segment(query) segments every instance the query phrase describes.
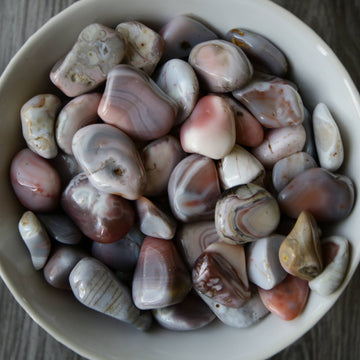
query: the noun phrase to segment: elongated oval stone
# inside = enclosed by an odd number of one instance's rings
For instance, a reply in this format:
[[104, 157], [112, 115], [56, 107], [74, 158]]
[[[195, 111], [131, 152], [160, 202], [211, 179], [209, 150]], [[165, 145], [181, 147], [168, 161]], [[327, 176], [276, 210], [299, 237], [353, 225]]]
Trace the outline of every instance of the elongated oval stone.
[[321, 247], [323, 256], [324, 268], [320, 274], [309, 282], [310, 289], [323, 296], [329, 296], [339, 288], [345, 277], [349, 262], [350, 254], [350, 246], [348, 240], [341, 236], [332, 236], [321, 239]]
[[175, 121], [175, 125], [181, 124], [191, 113], [198, 99], [199, 93], [199, 83], [194, 70], [186, 61], [179, 59], [171, 59], [162, 66], [156, 75], [155, 80], [158, 86], [176, 102], [179, 110]]
[[69, 277], [71, 272], [77, 263], [83, 258], [89, 256], [86, 252], [79, 248], [72, 246], [66, 246], [62, 245], [56, 249], [47, 262], [43, 270], [45, 280], [52, 286], [56, 288], [62, 289], [69, 290], [71, 289], [69, 281]]
[[146, 173], [140, 156], [133, 142], [125, 133], [118, 129], [107, 124], [93, 124], [82, 128], [76, 132], [73, 138], [72, 146], [74, 155], [77, 160], [87, 175], [91, 184], [100, 191], [118, 195], [130, 200], [134, 200], [140, 197], [144, 190], [146, 182]]
[[201, 221], [188, 223], [184, 223], [177, 232], [175, 237], [176, 243], [178, 248], [182, 254], [190, 269], [192, 269], [194, 264], [196, 260], [210, 244], [221, 240], [217, 232], [214, 221], [212, 220], [210, 221]]
[[226, 33], [226, 39], [230, 41], [241, 48], [249, 58], [255, 69], [282, 77], [286, 75], [288, 67], [287, 61], [285, 56], [279, 48], [275, 46], [272, 42], [263, 36], [252, 31], [240, 28], [234, 28]]
[[308, 281], [289, 275], [287, 277], [280, 284], [269, 290], [258, 288], [259, 294], [262, 301], [269, 311], [276, 315], [282, 319], [288, 321], [295, 319], [304, 309], [308, 299], [309, 291]]
[[214, 300], [200, 293], [198, 293], [203, 300], [210, 308], [221, 322], [229, 326], [237, 328], [246, 328], [256, 323], [267, 315], [269, 314], [269, 310], [265, 307], [256, 289], [252, 289], [251, 297], [245, 304], [238, 308], [233, 308], [225, 306]]
[[225, 40], [210, 40], [197, 45], [191, 50], [188, 61], [198, 75], [201, 87], [211, 92], [224, 93], [233, 91], [242, 87], [248, 83], [253, 74], [253, 68], [250, 62], [244, 53], [240, 48]]
[[11, 183], [17, 197], [21, 204], [30, 210], [38, 212], [45, 212], [54, 210], [57, 207], [60, 195], [61, 187], [60, 177], [55, 169], [44, 159], [30, 150], [28, 149], [22, 149], [13, 159], [11, 165], [10, 173]]
[[317, 153], [321, 167], [331, 171], [335, 171], [339, 169], [343, 162], [344, 156], [344, 152], [343, 145], [339, 129], [335, 121], [327, 106], [323, 103], [319, 103], [315, 108], [313, 114], [313, 124], [314, 136]]
[[250, 291], [246, 268], [245, 252], [242, 245], [232, 245], [222, 242], [215, 242], [208, 246], [195, 262], [192, 273], [193, 285], [197, 291], [211, 298], [221, 304], [230, 307], [238, 308], [243, 305], [246, 301], [250, 299]]
[[44, 158], [49, 159], [56, 157], [58, 150], [55, 138], [55, 119], [61, 105], [61, 101], [57, 96], [50, 94], [43, 94], [35, 96], [29, 100], [22, 106], [20, 114], [21, 114], [22, 134], [29, 148], [36, 153]]
[[236, 136], [236, 143], [243, 146], [254, 147], [259, 145], [262, 143], [264, 136], [264, 131], [262, 126], [258, 120], [242, 105], [231, 97], [229, 96], [224, 96], [233, 111], [234, 115]]
[[72, 291], [79, 302], [92, 309], [130, 324], [141, 330], [148, 330], [152, 322], [151, 314], [148, 312], [142, 312], [134, 306], [131, 296], [130, 290], [118, 280], [112, 272], [103, 264], [94, 258], [86, 257], [79, 261], [70, 274], [69, 279]]
[[218, 162], [218, 168], [220, 181], [223, 189], [227, 189], [239, 185], [250, 183], [255, 183], [262, 184], [265, 175], [265, 171], [264, 167], [256, 157], [239, 145], [235, 145], [232, 151]]
[[190, 276], [173, 243], [167, 240], [150, 237], [146, 237], [141, 248], [139, 259], [135, 271], [132, 289], [132, 293], [135, 305], [140, 309], [148, 309], [161, 308], [181, 302], [189, 292], [191, 287], [191, 281]]
[[292, 218], [297, 218], [303, 210], [310, 211], [317, 221], [335, 221], [340, 220], [348, 216], [352, 209], [354, 202], [354, 187], [352, 182], [347, 176], [333, 174], [325, 169], [319, 168], [312, 168], [299, 175], [290, 182], [278, 195], [278, 202], [281, 209], [286, 215]]
[[169, 240], [173, 238], [175, 234], [177, 224], [174, 218], [173, 218], [164, 212], [150, 200], [144, 197], [140, 197], [142, 198], [137, 199], [135, 204], [137, 212], [139, 218], [140, 228], [141, 232], [148, 236]]
[[303, 125], [298, 125], [296, 126], [289, 126], [268, 130], [265, 134], [263, 142], [259, 146], [252, 148], [252, 152], [263, 165], [266, 169], [271, 169], [277, 161], [302, 150], [305, 144], [306, 134]]
[[199, 100], [190, 116], [182, 125], [180, 133], [180, 137], [182, 148], [189, 153], [195, 153], [203, 155], [213, 159], [219, 159], [225, 156], [231, 151], [235, 144], [236, 137], [235, 132], [235, 125], [233, 112], [227, 101], [222, 97], [215, 95], [208, 95], [203, 97]]
[[153, 140], [165, 135], [169, 132], [173, 125], [177, 114], [177, 106], [174, 100], [164, 93], [147, 74], [135, 68], [128, 65], [121, 64], [113, 68], [108, 75], [105, 90], [98, 109], [99, 116], [108, 124], [114, 125], [129, 135], [131, 138], [139, 140]]
[[68, 216], [63, 213], [59, 212], [57, 213], [53, 213], [39, 214], [38, 216], [40, 220], [44, 225], [50, 236], [57, 241], [64, 244], [73, 245], [78, 244], [82, 240], [83, 236], [80, 230]]
[[164, 40], [160, 35], [145, 25], [137, 21], [130, 21], [128, 22], [123, 22], [116, 26], [116, 30], [123, 35], [127, 42], [127, 49], [123, 63], [131, 65], [151, 75], [155, 69], [162, 56], [164, 47]]
[[111, 268], [119, 272], [124, 272], [126, 273], [134, 271], [139, 257], [141, 246], [145, 237], [134, 225], [123, 238], [112, 243], [102, 243], [94, 241], [91, 248], [92, 256], [96, 258]]
[[277, 78], [268, 80], [260, 77], [254, 77], [246, 87], [233, 91], [233, 96], [243, 104], [257, 119], [264, 127], [271, 128], [276, 128], [288, 126], [300, 125], [304, 119], [304, 108], [302, 100], [299, 94], [293, 86], [278, 80]]
[[58, 116], [56, 122], [56, 140], [59, 147], [67, 154], [72, 155], [72, 139], [77, 130], [87, 125], [95, 123], [98, 119], [97, 110], [101, 97], [101, 93], [93, 93], [89, 94], [84, 94], [73, 99], [63, 107]]
[[61, 202], [62, 207], [84, 234], [92, 240], [104, 243], [111, 243], [123, 238], [133, 225], [135, 216], [131, 203], [127, 200], [119, 196], [101, 192], [91, 185], [86, 175], [82, 173], [71, 180], [62, 195]]
[[252, 243], [246, 248], [247, 270], [249, 281], [258, 286], [266, 290], [271, 289], [284, 280], [288, 273], [282, 268], [278, 255], [280, 246], [285, 238], [285, 236], [277, 234], [274, 234], [256, 241]]
[[280, 211], [277, 202], [267, 190], [255, 184], [249, 183], [229, 189], [223, 192], [216, 205], [215, 214], [215, 224], [219, 235], [225, 242], [242, 244], [247, 242], [251, 242], [269, 235], [277, 228], [280, 220]]
[[276, 162], [273, 168], [272, 173], [272, 179], [274, 187], [279, 193], [290, 181], [303, 172], [308, 169], [312, 168], [317, 167], [317, 163], [311, 155], [305, 152], [298, 152], [288, 156]]
[[108, 73], [113, 67], [121, 62], [124, 57], [126, 50], [126, 41], [122, 35], [114, 30], [100, 24], [95, 23], [87, 26], [80, 33], [76, 42], [64, 59], [60, 59], [54, 66], [51, 71], [50, 76], [51, 81], [69, 97], [74, 97], [90, 91], [94, 89], [106, 80]]
[[282, 243], [279, 250], [279, 258], [282, 266], [287, 272], [299, 278], [309, 281], [313, 279], [321, 273], [323, 267], [320, 243], [320, 232], [315, 220], [311, 213], [307, 211], [302, 211], [298, 218], [294, 227]]
[[214, 161], [203, 156], [194, 154], [187, 157], [178, 163], [171, 174], [168, 185], [169, 200], [172, 212], [177, 219], [181, 221], [208, 220], [213, 218], [216, 202], [221, 192], [217, 171]]
[[158, 323], [164, 328], [175, 331], [187, 331], [201, 328], [212, 322], [216, 316], [196, 293], [192, 291], [185, 298], [182, 302], [168, 307], [156, 309], [153, 310], [153, 314]]
[[19, 222], [18, 227], [21, 236], [23, 240], [29, 251], [33, 265], [36, 271], [42, 269], [45, 265], [51, 250], [51, 242], [49, 237], [45, 229], [34, 213], [30, 211], [26, 211], [22, 216]]
[[173, 18], [160, 30], [160, 34], [165, 41], [165, 45], [163, 57], [166, 60], [172, 58], [187, 58], [192, 48], [198, 44], [208, 40], [217, 39], [218, 37], [213, 31], [197, 20], [185, 15], [180, 15]]
[[157, 196], [166, 193], [170, 176], [175, 166], [184, 158], [185, 154], [181, 147], [180, 142], [174, 137], [170, 135], [168, 135], [153, 141], [146, 145], [140, 153], [146, 174], [146, 183], [144, 193], [145, 196]]

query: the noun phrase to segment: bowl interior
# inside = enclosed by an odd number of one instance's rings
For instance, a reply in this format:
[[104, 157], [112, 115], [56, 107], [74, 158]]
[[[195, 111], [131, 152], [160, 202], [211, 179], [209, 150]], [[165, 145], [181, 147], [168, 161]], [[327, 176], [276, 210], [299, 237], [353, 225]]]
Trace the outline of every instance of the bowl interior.
[[140, 20], [156, 30], [177, 14], [188, 14], [201, 19], [222, 35], [233, 27], [244, 27], [265, 35], [284, 51], [290, 63], [290, 75], [298, 85], [305, 103], [310, 111], [319, 102], [326, 102], [339, 125], [346, 151], [345, 163], [340, 171], [350, 177], [357, 188], [360, 175], [360, 164], [355, 155], [359, 153], [360, 143], [358, 139], [360, 115], [359, 95], [350, 77], [330, 49], [314, 32], [285, 10], [267, 0], [209, 0], [205, 2], [200, 0], [134, 0], [84, 0], [73, 5], [51, 20], [27, 42], [7, 67], [0, 81], [0, 110], [2, 126], [0, 141], [0, 196], [2, 203], [0, 210], [0, 274], [15, 297], [33, 319], [58, 340], [87, 358], [96, 359], [164, 359], [170, 357], [175, 360], [206, 358], [210, 360], [222, 358], [231, 359], [260, 359], [269, 357], [300, 337], [316, 323], [335, 302], [352, 276], [360, 259], [360, 248], [355, 238], [360, 231], [359, 206], [357, 203], [351, 215], [339, 224], [323, 227], [326, 233], [342, 235], [348, 238], [352, 245], [351, 260], [347, 277], [342, 287], [334, 294], [326, 298], [311, 294], [308, 304], [303, 314], [291, 322], [285, 322], [271, 315], [253, 327], [244, 330], [227, 327], [217, 323], [195, 332], [181, 333], [164, 330], [158, 328], [148, 333], [142, 333], [124, 324], [83, 307], [71, 295], [50, 287], [43, 278], [41, 272], [36, 272], [32, 267], [28, 253], [18, 234], [17, 224], [23, 210], [18, 204], [12, 192], [9, 180], [9, 166], [12, 158], [24, 145], [21, 136], [19, 111], [23, 103], [36, 94], [57, 91], [49, 82], [49, 72], [53, 64], [70, 49], [82, 28], [95, 21], [113, 27], [124, 20]]

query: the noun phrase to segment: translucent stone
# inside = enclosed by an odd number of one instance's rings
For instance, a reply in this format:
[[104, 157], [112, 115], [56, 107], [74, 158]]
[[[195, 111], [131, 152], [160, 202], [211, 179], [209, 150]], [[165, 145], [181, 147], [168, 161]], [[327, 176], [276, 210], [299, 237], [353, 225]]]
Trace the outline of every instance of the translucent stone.
[[301, 314], [308, 300], [309, 290], [308, 282], [306, 280], [300, 279], [291, 275], [288, 275], [280, 284], [269, 290], [258, 288], [259, 294], [262, 301], [269, 311], [284, 320], [289, 321], [294, 319]]
[[30, 211], [26, 211], [22, 216], [19, 222], [18, 227], [21, 236], [25, 244], [29, 251], [33, 265], [36, 271], [42, 269], [45, 265], [49, 256], [51, 248], [51, 242], [49, 237], [45, 229], [34, 213]]
[[235, 144], [236, 137], [234, 115], [230, 106], [223, 97], [215, 95], [208, 95], [203, 97], [199, 100], [190, 116], [182, 125], [180, 133], [181, 144], [184, 150], [189, 153], [195, 153], [203, 155], [213, 159], [219, 159], [225, 156], [231, 151]]
[[105, 90], [98, 109], [98, 113], [102, 120], [109, 124], [117, 127], [134, 139], [141, 140], [153, 140], [165, 135], [169, 132], [173, 125], [177, 114], [177, 105], [175, 101], [163, 92], [147, 74], [142, 71], [128, 65], [121, 64], [112, 68], [108, 75]]
[[94, 310], [122, 321], [130, 324], [143, 331], [149, 329], [152, 322], [152, 318], [150, 312], [142, 312], [136, 308], [131, 298], [130, 290], [118, 280], [114, 274], [103, 264], [94, 258], [86, 257], [79, 261], [70, 274], [69, 279], [72, 291], [79, 302], [88, 307]]
[[50, 160], [50, 163], [55, 169], [57, 171], [60, 178], [62, 187], [66, 187], [70, 180], [77, 175], [83, 171], [82, 169], [73, 155], [69, 155], [61, 151], [59, 151], [57, 156], [53, 159]]
[[52, 69], [50, 74], [50, 78], [53, 83], [69, 97], [74, 97], [90, 91], [94, 89], [106, 80], [109, 71], [123, 60], [126, 50], [126, 41], [122, 35], [114, 30], [100, 24], [93, 23], [87, 26], [80, 33], [76, 42], [68, 54], [57, 62]]
[[177, 219], [181, 221], [208, 220], [213, 219], [215, 207], [217, 199], [221, 192], [216, 166], [213, 160], [203, 156], [194, 154], [187, 157], [178, 163], [174, 169], [170, 177], [168, 187], [169, 200], [172, 212]]
[[56, 140], [59, 147], [67, 154], [72, 155], [72, 139], [77, 130], [87, 125], [95, 123], [98, 119], [97, 110], [101, 97], [101, 93], [93, 93], [89, 94], [84, 94], [73, 99], [62, 108], [57, 118], [56, 125]]
[[61, 101], [57, 96], [50, 94], [43, 94], [35, 96], [26, 102], [22, 107], [20, 112], [23, 136], [29, 148], [42, 157], [49, 159], [56, 157], [58, 150], [55, 138], [55, 119], [61, 105]]
[[317, 221], [337, 221], [343, 219], [348, 216], [352, 209], [354, 202], [354, 187], [352, 181], [346, 176], [334, 174], [322, 168], [312, 168], [302, 173], [292, 180], [278, 195], [278, 202], [282, 211], [288, 216], [292, 218], [297, 218], [303, 210], [310, 211]]
[[161, 308], [176, 304], [181, 302], [189, 292], [191, 287], [191, 281], [190, 276], [172, 241], [150, 237], [146, 237], [141, 248], [139, 259], [136, 267], [133, 281], [132, 292], [135, 305], [140, 309], [148, 309]]
[[294, 227], [282, 243], [279, 250], [279, 259], [284, 269], [289, 273], [299, 278], [310, 281], [321, 273], [323, 267], [320, 243], [320, 231], [314, 218], [310, 212], [306, 211], [302, 211], [298, 218]]
[[317, 153], [321, 167], [333, 172], [339, 169], [343, 162], [344, 156], [344, 151], [340, 131], [334, 119], [327, 106], [323, 103], [319, 103], [315, 108], [313, 114], [313, 124], [314, 136]]
[[13, 159], [11, 165], [10, 173], [11, 183], [17, 197], [21, 204], [30, 210], [38, 212], [46, 212], [54, 210], [57, 207], [60, 195], [61, 187], [60, 177], [55, 169], [43, 158], [28, 149], [22, 149]]
[[82, 173], [71, 180], [62, 195], [61, 204], [64, 210], [86, 236], [95, 241], [106, 243], [114, 242], [124, 237], [133, 225], [135, 216], [132, 205], [128, 200], [116, 195], [101, 192], [91, 185], [86, 175]]
[[133, 142], [125, 133], [118, 129], [107, 124], [93, 124], [82, 128], [76, 132], [73, 138], [72, 146], [74, 155], [78, 162], [84, 170], [93, 186], [100, 191], [118, 195], [130, 200], [134, 200], [140, 197], [143, 193], [146, 182], [146, 173], [140, 156]]
[[199, 79], [200, 87], [211, 92], [224, 93], [233, 91], [242, 87], [248, 83], [253, 74], [253, 69], [250, 62], [244, 53], [240, 48], [225, 40], [210, 40], [197, 45], [191, 50], [188, 61], [195, 71]]

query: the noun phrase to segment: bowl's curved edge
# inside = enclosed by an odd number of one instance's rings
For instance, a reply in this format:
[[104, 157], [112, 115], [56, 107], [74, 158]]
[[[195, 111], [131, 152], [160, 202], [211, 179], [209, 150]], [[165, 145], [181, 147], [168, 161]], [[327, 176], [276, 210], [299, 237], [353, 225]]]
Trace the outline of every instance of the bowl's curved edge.
[[[93, 354], [87, 352], [83, 349], [79, 348], [71, 339], [65, 338], [62, 334], [52, 327], [50, 322], [40, 319], [36, 310], [26, 302], [26, 301], [11, 283], [7, 275], [6, 270], [0, 262], [0, 274], [6, 285], [16, 300], [35, 322], [45, 330], [58, 341], [85, 357], [93, 358]], [[293, 21], [296, 26], [301, 26], [303, 30], [317, 37], [318, 41], [328, 53], [332, 55], [343, 74], [343, 78], [352, 96], [352, 101], [360, 119], [360, 96], [358, 90], [355, 85], [348, 72], [333, 51], [317, 33], [305, 24], [292, 13], [278, 5], [268, 0], [257, 0], [265, 6], [275, 8]], [[15, 67], [22, 54], [36, 42], [38, 37], [45, 33], [49, 27], [56, 26], [66, 16], [74, 10], [79, 11], [83, 7], [96, 2], [93, 0], [82, 0], [73, 4], [69, 7], [63, 10], [55, 16], [47, 21], [43, 26], [32, 35], [18, 51], [6, 67], [0, 79], [0, 93], [3, 85], [11, 74], [12, 68]], [[357, 257], [352, 259], [352, 263], [345, 280], [340, 289], [332, 296], [330, 304], [325, 307], [321, 316], [316, 316], [311, 319], [311, 327], [317, 323], [335, 303], [343, 292], [355, 271], [360, 261], [360, 254]], [[275, 354], [283, 349], [285, 345], [288, 346], [289, 342], [293, 343], [307, 332], [310, 328], [284, 339], [283, 343], [275, 344], [271, 355]]]

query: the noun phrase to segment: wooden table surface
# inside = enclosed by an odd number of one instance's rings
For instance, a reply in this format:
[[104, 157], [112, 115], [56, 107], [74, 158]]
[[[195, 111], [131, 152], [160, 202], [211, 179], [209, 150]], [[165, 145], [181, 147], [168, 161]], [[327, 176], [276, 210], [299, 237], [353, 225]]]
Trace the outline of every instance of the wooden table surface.
[[[336, 360], [360, 360], [360, 270], [358, 269], [348, 287], [332, 309], [316, 326], [291, 346], [274, 356], [270, 360], [313, 360], [317, 359]], [[358, 88], [360, 88], [360, 0], [275, 0], [274, 2], [291, 11], [317, 32], [332, 48], [346, 67]], [[83, 358], [56, 341], [35, 323], [16, 302], [0, 278], [0, 360], [7, 360], [78, 360]], [[34, 32], [53, 16], [73, 3], [73, 0], [0, 0], [0, 74], [11, 58], [27, 39]]]

